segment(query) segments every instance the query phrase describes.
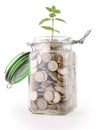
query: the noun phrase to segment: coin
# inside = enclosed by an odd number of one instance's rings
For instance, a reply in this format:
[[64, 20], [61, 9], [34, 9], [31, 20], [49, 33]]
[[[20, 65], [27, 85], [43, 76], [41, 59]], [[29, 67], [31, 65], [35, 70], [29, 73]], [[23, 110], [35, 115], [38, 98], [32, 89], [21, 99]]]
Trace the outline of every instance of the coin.
[[53, 61], [57, 61], [58, 55], [58, 53], [53, 52], [55, 53], [51, 52], [51, 58]]
[[37, 67], [33, 68], [31, 68], [31, 74], [32, 74], [36, 73], [37, 69]]
[[43, 81], [45, 82], [47, 80], [48, 76], [46, 71], [42, 71], [42, 72], [44, 76], [44, 80]]
[[38, 69], [40, 69], [40, 70], [46, 67], [44, 62], [42, 62], [38, 65]]
[[59, 52], [57, 62], [59, 63], [63, 63], [63, 58], [61, 54]]
[[42, 82], [44, 79], [44, 73], [43, 75], [42, 71], [37, 71], [35, 74], [35, 80], [38, 82]]
[[31, 92], [30, 98], [33, 102], [34, 101], [37, 99], [38, 95], [38, 94], [35, 90]]
[[51, 56], [50, 53], [43, 53], [43, 54], [42, 58], [43, 62], [47, 63], [51, 60]]
[[31, 68], [35, 68], [37, 65], [37, 59], [33, 59], [32, 61], [31, 59]]
[[65, 67], [61, 68], [63, 69], [58, 69], [57, 72], [61, 75], [66, 75], [67, 72], [67, 68]]
[[60, 94], [64, 94], [65, 90], [64, 87], [56, 86], [55, 89], [56, 91], [62, 93]]
[[58, 65], [56, 61], [50, 61], [48, 64], [48, 69], [51, 71], [56, 71], [58, 67]]
[[41, 54], [45, 51], [51, 50], [50, 49], [50, 44], [48, 44], [41, 42], [42, 43], [37, 45], [39, 46], [36, 46], [36, 50], [40, 50], [39, 51], [41, 50], [40, 54], [41, 52]]
[[58, 78], [62, 83], [64, 79], [64, 76], [61, 75], [59, 74], [58, 73]]
[[31, 101], [30, 102], [30, 109], [35, 112], [36, 110], [37, 112], [38, 108], [35, 102]]
[[54, 92], [54, 97], [53, 102], [56, 103], [60, 102], [61, 98], [60, 94], [58, 92]]
[[48, 90], [46, 90], [44, 94], [44, 97], [46, 101], [52, 101], [54, 96], [53, 97], [53, 92]]
[[40, 64], [42, 60], [42, 58], [40, 54], [38, 54], [37, 59], [38, 64]]
[[61, 82], [62, 81], [58, 81], [52, 84], [56, 86], [62, 86], [60, 87], [65, 86], [66, 81], [65, 83], [65, 81]]
[[47, 108], [47, 104], [46, 100], [42, 98], [38, 98], [37, 101], [37, 105], [40, 111], [41, 110], [42, 111], [46, 109]]
[[45, 89], [53, 92], [54, 90], [53, 86], [50, 86], [50, 85]]
[[52, 72], [50, 73], [49, 71], [49, 76], [50, 76], [52, 80], [57, 81], [58, 81], [58, 77], [57, 79], [58, 75], [56, 72]]
[[62, 102], [64, 103], [58, 103], [57, 106], [57, 110], [62, 113], [62, 112], [66, 113], [67, 109], [67, 107], [66, 102]]
[[48, 109], [53, 109], [54, 111], [57, 107], [56, 104], [54, 104], [50, 105], [52, 104], [48, 105]]
[[38, 91], [38, 93], [43, 93], [45, 90], [42, 88], [40, 88], [36, 91]]

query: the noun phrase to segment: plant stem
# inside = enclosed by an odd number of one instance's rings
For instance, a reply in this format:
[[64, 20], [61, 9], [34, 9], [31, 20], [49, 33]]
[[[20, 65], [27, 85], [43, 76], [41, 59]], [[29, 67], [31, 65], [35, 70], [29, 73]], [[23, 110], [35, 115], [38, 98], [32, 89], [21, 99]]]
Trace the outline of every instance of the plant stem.
[[53, 30], [52, 31], [52, 35], [51, 39], [53, 42], [54, 32], [54, 19], [52, 17], [52, 26]]

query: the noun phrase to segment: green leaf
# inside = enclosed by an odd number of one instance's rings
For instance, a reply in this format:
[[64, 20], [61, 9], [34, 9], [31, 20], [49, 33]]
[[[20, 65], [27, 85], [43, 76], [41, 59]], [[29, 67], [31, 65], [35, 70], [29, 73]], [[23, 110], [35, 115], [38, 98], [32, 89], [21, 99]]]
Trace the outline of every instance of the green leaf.
[[54, 30], [55, 32], [60, 33], [60, 31], [58, 30]]
[[40, 26], [41, 24], [50, 20], [52, 19], [49, 18], [46, 18], [42, 19], [39, 23]]
[[48, 26], [41, 26], [42, 28], [47, 30], [52, 31], [54, 30], [52, 27]]
[[52, 18], [53, 18], [57, 15], [55, 13], [51, 13], [48, 15]]
[[60, 18], [59, 18], [54, 19], [65, 23], [66, 23], [66, 21]]
[[53, 4], [52, 8], [52, 12], [54, 10], [56, 10], [56, 8]]
[[46, 7], [45, 8], [50, 12], [52, 12], [52, 8]]
[[56, 10], [53, 12], [57, 13], [61, 13], [61, 11], [60, 10]]

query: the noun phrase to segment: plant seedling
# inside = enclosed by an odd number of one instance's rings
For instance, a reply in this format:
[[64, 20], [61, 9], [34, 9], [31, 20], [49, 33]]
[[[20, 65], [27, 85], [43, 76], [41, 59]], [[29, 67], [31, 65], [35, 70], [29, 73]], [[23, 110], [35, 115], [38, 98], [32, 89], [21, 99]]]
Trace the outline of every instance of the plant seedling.
[[51, 21], [51, 24], [53, 25], [49, 26], [41, 26], [42, 28], [52, 32], [51, 38], [53, 41], [54, 33], [55, 32], [60, 33], [60, 31], [54, 28], [54, 21], [57, 21], [55, 20], [60, 21], [66, 23], [66, 21], [62, 19], [57, 17], [57, 14], [60, 14], [61, 12], [58, 8], [57, 10], [55, 6], [50, 7], [52, 8], [48, 7], [45, 7], [46, 9], [49, 13], [49, 17], [47, 18], [42, 19], [39, 23], [39, 25], [41, 25], [46, 22], [49, 21]]

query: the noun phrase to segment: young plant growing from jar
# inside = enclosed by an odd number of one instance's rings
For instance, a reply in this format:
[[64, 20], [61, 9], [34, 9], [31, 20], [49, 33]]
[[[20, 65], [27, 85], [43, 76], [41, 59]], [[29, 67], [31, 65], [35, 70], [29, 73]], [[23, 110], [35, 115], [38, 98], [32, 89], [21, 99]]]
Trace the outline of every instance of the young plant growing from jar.
[[[61, 13], [61, 11], [54, 6], [50, 7], [45, 7], [48, 12], [49, 12], [49, 16], [46, 18], [42, 19], [39, 23], [39, 24], [41, 27], [42, 28], [44, 29], [52, 32], [51, 38], [52, 42], [54, 37], [54, 32], [60, 33], [60, 31], [56, 29], [55, 28], [54, 22], [56, 21], [60, 21], [61, 22], [66, 23], [66, 21], [62, 19], [57, 17], [57, 15]], [[43, 24], [48, 21], [51, 21], [51, 26], [42, 26], [42, 23]]]

